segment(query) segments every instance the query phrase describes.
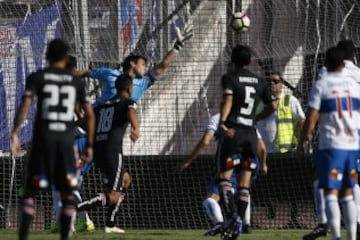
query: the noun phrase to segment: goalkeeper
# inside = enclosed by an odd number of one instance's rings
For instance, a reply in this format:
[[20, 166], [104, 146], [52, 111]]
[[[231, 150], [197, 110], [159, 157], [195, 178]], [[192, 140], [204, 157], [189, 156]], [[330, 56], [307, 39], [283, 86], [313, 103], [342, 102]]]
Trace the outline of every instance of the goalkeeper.
[[[221, 209], [218, 203], [219, 199], [220, 199], [219, 192], [215, 177], [213, 177], [210, 182], [207, 189], [207, 198], [203, 201], [203, 205], [205, 209], [208, 216], [213, 224], [213, 227], [204, 234], [206, 235], [212, 236], [216, 235], [222, 231], [224, 220]], [[216, 113], [218, 114], [213, 115], [208, 123], [202, 138], [195, 147], [192, 151], [190, 156], [184, 161], [178, 165], [178, 171], [182, 171], [188, 167], [197, 157], [201, 150], [210, 144], [210, 142], [215, 136], [216, 140], [221, 134], [218, 127], [220, 120], [220, 113]], [[268, 170], [266, 160], [266, 147], [263, 141], [259, 132], [257, 131], [258, 140], [257, 147], [258, 155], [262, 163], [261, 168], [261, 174], [266, 175]], [[251, 233], [250, 212], [250, 200], [247, 208], [244, 219], [245, 224], [243, 226], [242, 233]], [[233, 174], [231, 178], [232, 185], [233, 189], [237, 190], [237, 183], [235, 174]]]
[[[110, 99], [117, 95], [115, 84], [117, 78], [124, 73], [126, 73], [133, 78], [133, 91], [130, 99], [137, 102], [148, 88], [152, 86], [156, 81], [158, 77], [162, 76], [166, 69], [172, 64], [180, 50], [183, 48], [185, 42], [191, 38], [193, 34], [192, 32], [193, 26], [191, 25], [185, 26], [183, 31], [176, 27], [177, 38], [173, 48], [166, 55], [160, 63], [152, 69], [150, 69], [146, 74], [146, 63], [147, 61], [145, 57], [140, 55], [130, 55], [124, 59], [122, 65], [123, 71], [107, 68], [95, 68], [91, 70], [86, 70], [78, 71], [76, 75], [80, 77], [85, 77], [87, 76], [98, 79], [101, 83], [102, 87], [101, 92], [101, 96], [97, 99], [93, 105], [96, 107], [103, 104]], [[124, 230], [114, 225], [112, 228], [107, 227], [107, 233], [124, 233]], [[126, 197], [124, 193], [122, 197]]]
[[162, 76], [167, 68], [172, 64], [180, 50], [183, 48], [185, 42], [192, 37], [193, 33], [192, 34], [193, 26], [191, 25], [186, 25], [182, 32], [177, 26], [176, 28], [177, 38], [173, 48], [169, 51], [160, 63], [152, 69], [146, 72], [146, 65], [147, 61], [145, 57], [140, 55], [130, 55], [122, 62], [123, 71], [107, 68], [95, 68], [91, 70], [86, 70], [78, 71], [77, 76], [82, 77], [91, 77], [99, 80], [102, 86], [100, 97], [95, 100], [94, 107], [95, 107], [105, 102], [116, 95], [115, 82], [118, 76], [126, 73], [133, 78], [133, 92], [131, 99], [136, 102], [140, 99], [144, 92], [156, 82], [157, 78]]

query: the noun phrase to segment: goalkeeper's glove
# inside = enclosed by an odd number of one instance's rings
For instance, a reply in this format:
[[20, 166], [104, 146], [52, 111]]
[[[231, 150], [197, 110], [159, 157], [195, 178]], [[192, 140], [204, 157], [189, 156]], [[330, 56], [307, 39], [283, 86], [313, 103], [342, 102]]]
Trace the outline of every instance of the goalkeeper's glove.
[[177, 39], [174, 45], [174, 50], [179, 51], [180, 51], [183, 46], [184, 46], [184, 42], [191, 38], [193, 35], [193, 25], [191, 24], [187, 24], [189, 25], [185, 25], [184, 29], [182, 31], [178, 28], [180, 27], [175, 27], [177, 38]]

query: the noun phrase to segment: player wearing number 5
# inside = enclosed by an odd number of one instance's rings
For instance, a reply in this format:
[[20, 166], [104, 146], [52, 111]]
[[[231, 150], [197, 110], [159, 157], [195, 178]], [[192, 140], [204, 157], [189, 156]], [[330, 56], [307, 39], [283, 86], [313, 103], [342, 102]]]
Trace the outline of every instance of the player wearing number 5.
[[88, 210], [94, 207], [101, 206], [108, 206], [107, 219], [105, 229], [106, 232], [112, 229], [115, 224], [114, 220], [124, 196], [122, 189], [123, 185], [123, 173], [122, 145], [124, 135], [129, 122], [131, 123], [131, 138], [133, 142], [137, 141], [139, 137], [139, 125], [136, 113], [136, 103], [130, 99], [133, 91], [133, 80], [128, 74], [123, 74], [118, 77], [115, 85], [117, 92], [117, 96], [100, 105], [95, 108], [96, 118], [96, 134], [94, 148], [94, 162], [96, 167], [100, 168], [102, 173], [104, 188], [104, 192], [93, 198], [81, 203], [77, 206], [79, 211]]
[[[249, 199], [249, 190], [252, 172], [258, 167], [256, 158], [257, 152], [257, 136], [255, 127], [256, 121], [266, 117], [276, 110], [276, 105], [272, 100], [268, 84], [245, 67], [251, 63], [251, 51], [250, 47], [238, 45], [232, 51], [231, 60], [235, 67], [235, 71], [225, 74], [222, 79], [223, 93], [223, 100], [220, 115], [220, 123], [219, 128], [224, 132], [223, 136], [219, 139], [217, 155], [217, 159], [219, 170], [219, 185], [220, 201], [222, 201], [228, 221], [224, 225], [223, 239], [236, 239], [242, 228], [242, 223], [248, 203]], [[237, 194], [235, 200], [233, 195], [232, 186], [230, 179], [234, 170], [237, 175], [238, 183]], [[265, 106], [262, 112], [256, 116], [256, 107], [262, 99]], [[235, 204], [237, 204], [237, 211], [235, 211]]]
[[75, 211], [73, 191], [77, 186], [76, 167], [76, 160], [74, 154], [75, 129], [74, 114], [75, 105], [79, 103], [84, 110], [88, 133], [86, 145], [82, 159], [89, 162], [92, 158], [92, 148], [95, 124], [95, 119], [91, 104], [86, 98], [84, 85], [80, 79], [75, 78], [67, 68], [69, 46], [62, 40], [56, 39], [49, 43], [46, 54], [49, 66], [30, 75], [27, 79], [25, 92], [19, 109], [16, 116], [11, 136], [11, 153], [16, 156], [19, 152], [20, 147], [18, 135], [22, 124], [26, 118], [33, 99], [37, 97], [37, 110], [33, 132], [32, 146], [26, 164], [26, 173], [22, 203], [19, 230], [19, 240], [28, 239], [27, 235], [34, 215], [34, 201], [35, 193], [39, 190], [49, 188], [52, 184], [60, 191], [62, 206], [60, 217], [61, 233], [61, 240], [68, 239], [70, 227], [71, 218]]

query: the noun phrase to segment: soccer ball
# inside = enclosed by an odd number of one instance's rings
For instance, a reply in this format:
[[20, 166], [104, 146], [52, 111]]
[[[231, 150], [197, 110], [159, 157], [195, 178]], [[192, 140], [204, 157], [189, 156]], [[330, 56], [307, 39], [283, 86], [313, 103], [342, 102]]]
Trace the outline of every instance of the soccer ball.
[[230, 21], [229, 25], [234, 31], [239, 32], [244, 32], [248, 31], [250, 24], [250, 18], [244, 13], [246, 12], [236, 12], [232, 17]]

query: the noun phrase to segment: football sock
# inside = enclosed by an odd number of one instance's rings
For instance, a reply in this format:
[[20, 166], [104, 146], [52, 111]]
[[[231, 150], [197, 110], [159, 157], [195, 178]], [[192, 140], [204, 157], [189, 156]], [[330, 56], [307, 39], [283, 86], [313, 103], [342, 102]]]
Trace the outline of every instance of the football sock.
[[63, 205], [62, 210], [60, 217], [60, 228], [61, 240], [65, 240], [69, 239], [70, 235], [70, 230], [72, 219], [72, 217], [75, 213], [75, 205], [74, 207], [72, 201], [68, 200], [67, 201], [63, 201]]
[[328, 221], [328, 224], [331, 229], [333, 239], [336, 239], [341, 237], [340, 230], [340, 222], [341, 220], [340, 209], [337, 196], [330, 194], [326, 196], [325, 195], [326, 209], [326, 213]]
[[19, 240], [27, 240], [28, 238], [29, 231], [30, 225], [33, 219], [34, 211], [34, 199], [32, 198], [25, 198], [22, 203], [21, 210], [20, 223], [19, 230], [18, 235], [19, 233]]
[[221, 179], [219, 182], [219, 186], [220, 198], [221, 203], [223, 204], [224, 210], [225, 213], [227, 218], [231, 218], [233, 214], [235, 211], [234, 201], [234, 197], [233, 193], [232, 184], [229, 180], [225, 179]]
[[360, 188], [358, 184], [355, 184], [354, 188], [353, 189], [353, 193], [355, 202], [357, 209], [357, 222], [360, 223]]
[[250, 193], [249, 195], [249, 189], [244, 187], [239, 187], [238, 190], [237, 195], [238, 213], [241, 218], [244, 219], [246, 210], [248, 205]]
[[121, 194], [116, 204], [108, 207], [107, 213], [107, 217], [106, 226], [109, 227], [114, 227], [115, 225], [115, 217], [123, 200], [126, 194], [120, 193]]
[[313, 184], [314, 203], [315, 203], [316, 214], [319, 222], [323, 224], [325, 224], [327, 223], [327, 219], [325, 209], [325, 203], [324, 190], [320, 188], [319, 187], [319, 181], [317, 180], [315, 180]]
[[246, 207], [246, 209], [244, 219], [244, 224], [246, 225], [250, 225], [251, 223], [251, 198], [249, 194], [247, 209]]
[[356, 239], [357, 219], [356, 205], [354, 201], [352, 194], [351, 196], [347, 196], [341, 199], [342, 209], [343, 207], [344, 220], [347, 231], [347, 239], [351, 240]]
[[217, 201], [210, 197], [208, 197], [203, 201], [203, 205], [206, 211], [207, 215], [210, 219], [211, 221], [214, 225], [220, 222], [222, 222], [224, 221], [220, 206], [219, 205]]

